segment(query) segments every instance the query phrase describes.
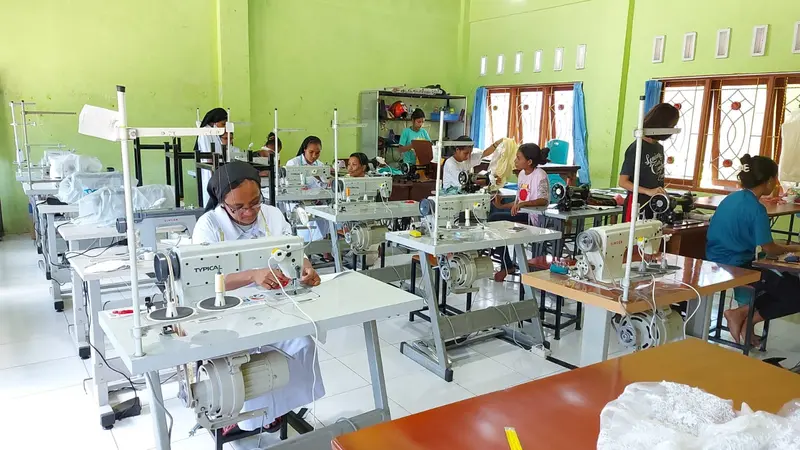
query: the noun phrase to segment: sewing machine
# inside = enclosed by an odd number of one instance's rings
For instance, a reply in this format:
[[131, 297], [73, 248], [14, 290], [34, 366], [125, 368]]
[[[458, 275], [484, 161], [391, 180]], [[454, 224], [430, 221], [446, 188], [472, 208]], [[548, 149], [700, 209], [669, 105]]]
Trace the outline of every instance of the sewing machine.
[[304, 165], [300, 166], [287, 166], [280, 168], [280, 182], [278, 189], [278, 194], [295, 194], [308, 189], [307, 182], [310, 178], [315, 177], [325, 181], [330, 178], [331, 170], [330, 166], [326, 165], [319, 166], [309, 165]]
[[[490, 209], [490, 197], [488, 193], [472, 193], [474, 194], [439, 195], [438, 217], [439, 232], [462, 227], [459, 225], [460, 215], [464, 213], [463, 227], [469, 227], [473, 225], [470, 218], [475, 217], [479, 223], [487, 220]], [[437, 206], [435, 195], [421, 201], [419, 207], [423, 222], [431, 232], [434, 228]]]
[[689, 220], [689, 214], [694, 208], [695, 197], [692, 193], [688, 192], [681, 195], [671, 195], [659, 194], [654, 196], [650, 199], [649, 206], [655, 215], [656, 219], [668, 225], [677, 225], [693, 223], [699, 223], [699, 221], [693, 220]]
[[[134, 212], [134, 220], [136, 231], [139, 235], [139, 240], [143, 247], [156, 251], [158, 242], [157, 235], [158, 232], [163, 232], [169, 229], [175, 229], [181, 232], [186, 231], [190, 236], [197, 221], [204, 213], [203, 208], [168, 208]], [[117, 232], [126, 233], [127, 229], [126, 218], [117, 218], [116, 225]]]
[[[623, 258], [626, 251], [630, 228], [629, 222], [592, 228], [583, 232], [577, 236], [577, 244], [583, 254], [576, 263], [577, 278], [591, 280], [606, 283], [616, 282], [624, 276], [625, 268]], [[663, 224], [657, 220], [643, 220], [636, 223], [635, 238], [642, 254], [649, 255], [656, 254], [660, 250], [661, 244], [669, 237], [662, 234]], [[643, 260], [640, 264], [640, 272], [649, 268]], [[668, 266], [661, 269], [667, 270]]]
[[490, 175], [488, 172], [484, 174], [479, 174], [472, 172], [463, 171], [459, 173], [458, 179], [461, 186], [460, 189], [462, 193], [470, 194], [478, 192], [484, 187], [490, 185]]
[[375, 176], [367, 177], [342, 177], [338, 179], [338, 193], [340, 200], [369, 202], [388, 200], [392, 192], [392, 181], [391, 177]]
[[551, 190], [552, 195], [556, 201], [557, 209], [560, 211], [569, 211], [573, 209], [583, 207], [587, 204], [590, 194], [590, 190], [588, 186], [565, 186], [561, 184], [555, 184]]

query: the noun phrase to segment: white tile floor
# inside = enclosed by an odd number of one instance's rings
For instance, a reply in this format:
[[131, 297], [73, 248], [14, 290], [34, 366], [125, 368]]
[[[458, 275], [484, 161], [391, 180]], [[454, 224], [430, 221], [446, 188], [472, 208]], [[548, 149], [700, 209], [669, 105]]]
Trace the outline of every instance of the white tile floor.
[[[143, 415], [117, 422], [111, 431], [102, 431], [91, 395], [85, 393], [82, 384], [88, 376], [87, 363], [78, 358], [68, 330], [72, 312], [55, 313], [44, 277], [37, 267], [38, 256], [30, 240], [23, 236], [8, 236], [0, 244], [0, 405], [0, 422], [6, 427], [3, 448], [48, 448], [53, 447], [111, 450], [148, 450], [154, 446], [146, 391], [138, 391], [145, 403]], [[503, 341], [491, 340], [453, 351], [451, 355], [455, 369], [453, 383], [446, 383], [399, 353], [399, 342], [426, 336], [429, 331], [428, 324], [419, 320], [409, 324], [406, 315], [382, 320], [378, 326], [392, 417], [403, 416], [559, 373], [566, 370]], [[372, 398], [362, 328], [352, 327], [330, 332], [319, 350], [320, 365], [327, 392], [326, 397], [316, 402], [311, 421], [316, 424], [329, 424], [372, 408]], [[165, 404], [175, 419], [173, 434], [174, 450], [213, 449], [211, 438], [204, 432], [190, 438], [188, 432], [193, 425], [192, 412], [183, 407], [178, 399], [176, 382], [164, 384]], [[770, 333], [769, 352], [755, 357], [786, 356], [792, 365], [800, 359], [800, 341], [795, 324], [780, 320], [774, 322]], [[510, 282], [500, 284], [486, 280], [475, 300], [476, 308], [516, 299], [518, 286]], [[566, 331], [560, 341], [551, 342], [555, 357], [574, 364], [578, 363], [581, 332]], [[246, 449], [257, 448], [257, 437], [238, 442], [235, 448]], [[129, 391], [114, 395], [114, 402], [130, 398], [133, 394]], [[610, 351], [615, 357], [625, 352], [614, 342]], [[276, 441], [276, 436], [263, 436], [261, 447]], [[450, 300], [454, 306], [464, 307], [464, 296]]]

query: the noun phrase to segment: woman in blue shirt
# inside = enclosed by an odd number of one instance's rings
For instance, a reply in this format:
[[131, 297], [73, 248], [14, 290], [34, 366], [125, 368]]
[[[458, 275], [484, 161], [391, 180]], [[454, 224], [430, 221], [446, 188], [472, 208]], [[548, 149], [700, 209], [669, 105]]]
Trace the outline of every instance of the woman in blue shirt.
[[[778, 256], [791, 252], [800, 252], [800, 245], [784, 245], [776, 243], [772, 238], [770, 222], [766, 209], [759, 199], [773, 192], [777, 184], [778, 165], [768, 157], [744, 155], [741, 159], [742, 168], [738, 176], [743, 189], [729, 195], [722, 201], [711, 219], [707, 237], [706, 259], [722, 264], [749, 268], [756, 255], [756, 247], [760, 246], [767, 255]], [[777, 318], [800, 312], [800, 279], [795, 275], [763, 269], [761, 280], [754, 285], [756, 289], [754, 323]], [[736, 343], [741, 343], [745, 334], [744, 327], [751, 305], [746, 304], [724, 313], [730, 331]]]

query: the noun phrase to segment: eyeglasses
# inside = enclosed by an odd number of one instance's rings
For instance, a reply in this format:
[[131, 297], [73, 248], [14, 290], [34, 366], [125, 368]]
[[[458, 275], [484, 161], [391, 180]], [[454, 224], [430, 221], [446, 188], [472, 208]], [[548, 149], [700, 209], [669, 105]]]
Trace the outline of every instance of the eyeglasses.
[[251, 204], [250, 206], [246, 206], [234, 207], [230, 205], [225, 202], [223, 202], [232, 214], [237, 214], [241, 212], [247, 211], [256, 212], [260, 210], [263, 201], [263, 197], [259, 199], [258, 203]]

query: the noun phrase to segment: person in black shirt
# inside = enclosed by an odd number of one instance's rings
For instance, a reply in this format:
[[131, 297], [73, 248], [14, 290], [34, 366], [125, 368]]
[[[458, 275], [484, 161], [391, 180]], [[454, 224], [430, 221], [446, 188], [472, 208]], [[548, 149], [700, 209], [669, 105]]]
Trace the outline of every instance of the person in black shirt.
[[[642, 144], [638, 202], [640, 211], [644, 212], [646, 218], [653, 218], [653, 212], [648, 208], [641, 209], [655, 194], [666, 193], [664, 186], [664, 166], [665, 160], [664, 149], [660, 142], [669, 139], [669, 135], [651, 136], [642, 138]], [[628, 191], [623, 208], [623, 218], [626, 223], [631, 220], [631, 208], [636, 150], [635, 140], [626, 150], [619, 178], [618, 185]], [[652, 108], [644, 118], [644, 128], [674, 128], [679, 120], [680, 111], [671, 104], [661, 103]]]

